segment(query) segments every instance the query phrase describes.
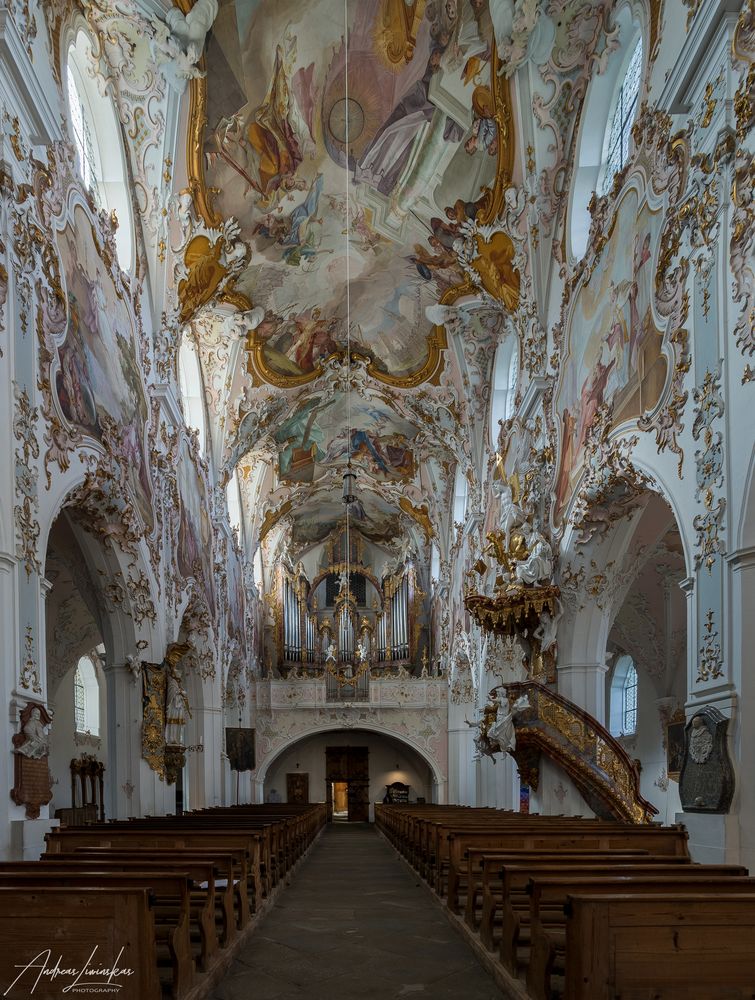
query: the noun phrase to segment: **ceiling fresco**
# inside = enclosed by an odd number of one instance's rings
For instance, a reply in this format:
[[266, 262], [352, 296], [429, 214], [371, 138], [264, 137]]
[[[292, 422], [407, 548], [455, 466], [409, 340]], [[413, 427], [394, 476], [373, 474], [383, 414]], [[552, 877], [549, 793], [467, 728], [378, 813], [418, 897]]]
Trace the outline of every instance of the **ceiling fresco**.
[[410, 441], [417, 435], [417, 428], [383, 405], [372, 401], [356, 400], [352, 403], [350, 415], [347, 397], [342, 393], [322, 405], [317, 398], [311, 398], [299, 406], [294, 414], [276, 431], [274, 438], [279, 447], [279, 476], [282, 480], [296, 482], [315, 482], [334, 466], [344, 464], [350, 455], [352, 463], [362, 468], [374, 478], [386, 481], [404, 480], [414, 477], [415, 459]]
[[[316, 496], [297, 507], [292, 516], [292, 544], [295, 551], [303, 550], [324, 541], [336, 525], [344, 522], [344, 506], [337, 492]], [[390, 543], [401, 534], [400, 518], [395, 508], [374, 493], [370, 493], [368, 498], [361, 499], [351, 506], [350, 520], [356, 529], [370, 541], [380, 544]]]
[[[325, 358], [346, 348], [348, 315], [352, 350], [371, 361], [371, 374], [393, 383], [415, 384], [438, 371], [446, 337], [426, 316], [426, 308], [464, 292], [466, 277], [458, 251], [465, 224], [487, 209], [499, 176], [512, 151], [499, 135], [502, 83], [490, 70], [494, 38], [486, 1], [406, 4], [395, 0], [349, 4], [347, 34], [342, 0], [272, 3], [239, 1], [222, 4], [207, 48], [207, 74], [201, 85], [208, 115], [200, 155], [193, 164], [199, 205], [210, 219], [236, 217], [253, 252], [234, 289], [265, 313], [249, 340], [260, 380], [285, 387], [315, 378]], [[486, 290], [512, 308], [519, 291], [511, 242], [500, 233], [483, 254]]]
[[514, 134], [509, 82], [498, 55], [488, 0], [347, 0], [222, 0], [206, 45], [203, 76], [193, 80], [188, 164], [195, 208], [208, 227], [236, 226], [249, 251], [220, 312], [197, 337], [207, 362], [227, 329], [228, 309], [237, 308], [238, 332], [244, 345], [233, 372], [217, 371], [217, 393], [241, 404], [228, 423], [226, 462], [268, 463], [272, 473], [254, 499], [263, 538], [278, 520], [287, 524], [293, 551], [319, 545], [345, 516], [340, 494], [342, 468], [350, 458], [357, 470], [359, 502], [351, 511], [355, 526], [369, 539], [382, 545], [407, 535], [423, 544], [439, 530], [438, 513], [446, 506], [455, 462], [469, 453], [470, 421], [482, 418], [486, 397], [477, 387], [486, 384], [503, 318], [518, 309], [520, 290], [514, 244], [499, 224], [514, 162]]

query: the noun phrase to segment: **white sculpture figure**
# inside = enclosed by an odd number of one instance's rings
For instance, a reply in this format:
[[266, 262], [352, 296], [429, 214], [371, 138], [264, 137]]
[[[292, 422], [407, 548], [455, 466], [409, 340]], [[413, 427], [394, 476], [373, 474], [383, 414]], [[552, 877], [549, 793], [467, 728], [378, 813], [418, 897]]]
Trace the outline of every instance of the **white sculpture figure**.
[[527, 540], [527, 546], [529, 550], [528, 558], [516, 565], [515, 572], [519, 582], [526, 584], [536, 584], [541, 581], [550, 579], [553, 569], [553, 559], [552, 548], [536, 526], [530, 530]]
[[531, 61], [536, 65], [540, 65], [547, 60], [555, 39], [555, 24], [541, 9], [538, 0], [489, 0], [489, 10], [494, 32], [498, 54], [502, 61], [501, 72], [509, 78], [525, 61]]
[[126, 658], [126, 665], [132, 676], [133, 683], [136, 684], [141, 676], [141, 670], [142, 668], [139, 656], [129, 655]]
[[512, 529], [523, 524], [525, 517], [523, 510], [514, 500], [511, 486], [504, 480], [496, 480], [493, 484], [493, 491], [499, 498], [500, 506], [499, 523], [504, 532], [505, 540], [505, 550], [509, 550], [511, 533]]
[[515, 749], [516, 741], [515, 730], [512, 713], [508, 706], [507, 701], [499, 701], [495, 720], [488, 730], [488, 737], [491, 743], [497, 743], [502, 753]]
[[545, 653], [551, 650], [556, 645], [558, 616], [552, 616], [547, 610], [543, 610], [540, 617], [540, 623], [533, 633], [534, 637], [540, 641], [541, 647], [541, 652]]
[[337, 583], [338, 591], [339, 596], [345, 596], [349, 589], [349, 576], [346, 570], [343, 570], [339, 575]]
[[157, 18], [152, 19], [153, 35], [150, 46], [153, 59], [162, 69], [168, 83], [179, 93], [184, 92], [188, 80], [204, 75], [197, 65], [202, 55], [206, 36], [214, 21], [218, 11], [218, 0], [198, 0], [186, 15], [175, 6], [167, 12], [165, 23]]
[[336, 648], [335, 644], [331, 642], [327, 648], [325, 661], [326, 665], [331, 664], [335, 667], [336, 661]]
[[180, 676], [175, 668], [171, 664], [168, 669], [166, 707], [165, 742], [171, 745], [182, 745], [183, 737], [183, 728], [186, 722], [186, 714], [190, 715], [188, 697], [182, 685]]
[[25, 740], [22, 744], [17, 747], [17, 752], [32, 759], [39, 759], [49, 756], [49, 737], [45, 730], [40, 710], [37, 706], [33, 706], [28, 719], [22, 730]]
[[357, 663], [361, 664], [366, 662], [368, 658], [368, 652], [365, 643], [361, 640], [357, 645], [355, 657]]

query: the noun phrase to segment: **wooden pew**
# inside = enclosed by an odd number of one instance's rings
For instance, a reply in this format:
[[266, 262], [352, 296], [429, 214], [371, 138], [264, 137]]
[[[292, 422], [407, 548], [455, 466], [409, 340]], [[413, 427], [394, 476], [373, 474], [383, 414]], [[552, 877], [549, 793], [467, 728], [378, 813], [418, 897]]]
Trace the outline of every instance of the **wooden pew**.
[[[550, 980], [555, 968], [563, 969], [565, 948], [564, 917], [563, 908], [570, 893], [583, 890], [593, 895], [602, 894], [632, 893], [653, 895], [699, 893], [726, 895], [733, 893], [755, 893], [755, 879], [746, 878], [746, 869], [736, 866], [722, 866], [690, 865], [685, 868], [667, 871], [633, 868], [620, 871], [587, 872], [553, 875], [541, 872], [535, 874], [528, 884], [529, 906], [529, 941], [520, 942], [519, 965], [526, 965], [528, 990], [540, 1000], [550, 997]], [[515, 951], [508, 966], [513, 969], [518, 959]]]
[[576, 890], [593, 895], [612, 895], [624, 893], [664, 896], [668, 895], [709, 894], [715, 897], [755, 893], [755, 879], [746, 877], [746, 869], [735, 866], [691, 866], [662, 875], [658, 870], [646, 875], [632, 868], [627, 873], [605, 872], [601, 875], [558, 877], [539, 873], [529, 882], [531, 946], [526, 962], [528, 990], [535, 1000], [549, 1000], [553, 992], [551, 980], [555, 970], [563, 974], [566, 944], [564, 907], [570, 893]]
[[[508, 880], [505, 884], [503, 880], [515, 870], [518, 876], [543, 869], [569, 872], [573, 867], [636, 866], [664, 866], [668, 868], [691, 864], [689, 859], [665, 855], [650, 855], [638, 852], [574, 850], [564, 851], [545, 851], [512, 851], [506, 854], [484, 855], [484, 862], [482, 890], [482, 907], [479, 924], [479, 931], [481, 939], [488, 949], [493, 950], [493, 926], [500, 923], [504, 894], [508, 889]], [[465, 920], [473, 930], [478, 929], [473, 915], [465, 909]], [[520, 879], [517, 888], [523, 894], [527, 882]]]
[[131, 830], [108, 825], [102, 827], [96, 826], [55, 830], [46, 836], [47, 854], [69, 853], [81, 847], [88, 848], [96, 846], [115, 847], [121, 850], [161, 848], [177, 852], [182, 849], [195, 850], [209, 850], [220, 855], [232, 852], [244, 854], [248, 880], [234, 885], [234, 898], [237, 928], [241, 929], [248, 923], [250, 916], [250, 897], [258, 901], [259, 877], [259, 867], [251, 868], [250, 855], [257, 857], [254, 840], [250, 841], [248, 835], [242, 832], [229, 832], [209, 830], [189, 830], [177, 826], [173, 829]]
[[[666, 854], [689, 858], [687, 830], [677, 827], [659, 827], [647, 825], [615, 824], [602, 821], [583, 820], [578, 822], [510, 824], [497, 830], [492, 828], [445, 829], [447, 844], [446, 853], [448, 868], [448, 905], [455, 913], [458, 909], [460, 881], [466, 851], [475, 847], [488, 847], [491, 851], [513, 848], [546, 849], [544, 848], [612, 850], [641, 849], [653, 854]], [[436, 891], [442, 894], [442, 866], [443, 858], [441, 854], [437, 868]]]
[[[110, 981], [120, 987], [116, 995], [123, 1000], [162, 1000], [159, 976], [154, 917], [149, 890], [133, 886], [65, 887], [0, 885], [0, 940], [4, 941], [0, 954], [0, 980], [10, 996], [29, 996], [37, 971], [23, 974], [23, 964], [36, 960], [52, 969], [60, 956], [60, 969], [70, 969], [97, 968], [117, 966], [119, 970], [129, 970], [128, 974], [115, 974]], [[76, 975], [55, 977], [41, 976], [33, 994], [34, 1000], [60, 1000], [64, 987], [73, 984]], [[98, 981], [107, 982], [108, 976], [96, 976]]]
[[[152, 854], [136, 855], [130, 854], [120, 859], [107, 854], [91, 856], [79, 852], [66, 855], [56, 855], [53, 860], [45, 860], [43, 871], [63, 872], [68, 871], [81, 872], [88, 876], [102, 872], [109, 874], [115, 872], [148, 874], [155, 873], [165, 873], [182, 874], [190, 880], [189, 887], [190, 935], [194, 946], [193, 953], [196, 968], [203, 972], [208, 970], [213, 956], [219, 947], [216, 920], [220, 910], [220, 899], [216, 897], [215, 884], [216, 868], [212, 862], [206, 859], [189, 859], [184, 855], [179, 859], [174, 855], [161, 861]], [[7, 870], [20, 870], [21, 866], [40, 865], [36, 862], [12, 863], [0, 864], [0, 877]]]
[[649, 997], [659, 1000], [751, 1000], [755, 991], [755, 894], [730, 895], [721, 898], [708, 894], [668, 893], [665, 897], [627, 894], [606, 895], [571, 894], [565, 907], [567, 964], [563, 1000], [637, 1000]]
[[[465, 922], [474, 930], [478, 927], [478, 911], [482, 905], [486, 869], [493, 869], [497, 861], [499, 873], [501, 864], [507, 859], [512, 860], [520, 856], [524, 859], [531, 857], [536, 859], [542, 856], [551, 857], [555, 860], [563, 856], [582, 858], [602, 856], [602, 852], [596, 852], [591, 849], [565, 849], [554, 852], [542, 851], [531, 852], [527, 851], [492, 852], [487, 848], [470, 848], [467, 852], [467, 886], [464, 913]], [[649, 856], [643, 849], [610, 852], [612, 857], [635, 859], [641, 859]], [[488, 885], [492, 875], [488, 872]]]

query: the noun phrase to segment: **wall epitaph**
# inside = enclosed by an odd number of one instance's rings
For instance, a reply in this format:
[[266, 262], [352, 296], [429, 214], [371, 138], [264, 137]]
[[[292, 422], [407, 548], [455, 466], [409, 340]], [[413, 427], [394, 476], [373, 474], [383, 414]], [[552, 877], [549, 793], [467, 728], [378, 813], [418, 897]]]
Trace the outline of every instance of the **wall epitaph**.
[[51, 778], [48, 765], [49, 745], [48, 727], [52, 724], [52, 716], [41, 703], [29, 702], [21, 712], [19, 733], [13, 736], [14, 776], [14, 784], [10, 794], [15, 804], [26, 806], [26, 819], [38, 819], [41, 806], [49, 803], [52, 798]]
[[693, 716], [686, 726], [685, 754], [680, 777], [680, 795], [683, 809], [687, 812], [728, 813], [734, 791], [734, 774], [727, 746], [728, 719], [713, 706], [706, 706]]

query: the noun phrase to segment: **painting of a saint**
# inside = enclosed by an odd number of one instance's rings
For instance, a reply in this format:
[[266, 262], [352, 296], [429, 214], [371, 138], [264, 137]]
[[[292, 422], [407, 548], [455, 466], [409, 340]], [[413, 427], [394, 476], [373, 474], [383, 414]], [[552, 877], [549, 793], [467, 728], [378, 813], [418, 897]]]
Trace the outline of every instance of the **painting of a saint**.
[[612, 234], [588, 283], [582, 285], [577, 294], [571, 321], [572, 338], [580, 338], [570, 345], [556, 401], [561, 433], [561, 455], [556, 487], [556, 507], [560, 510], [568, 500], [581, 464], [585, 445], [598, 411], [605, 405], [610, 405], [614, 427], [627, 419], [635, 419], [656, 407], [666, 381], [667, 365], [662, 350], [662, 334], [655, 321], [651, 297], [653, 282], [646, 273], [651, 267], [660, 224], [660, 213], [651, 213], [646, 204], [640, 208], [637, 193], [632, 190], [621, 200]]

